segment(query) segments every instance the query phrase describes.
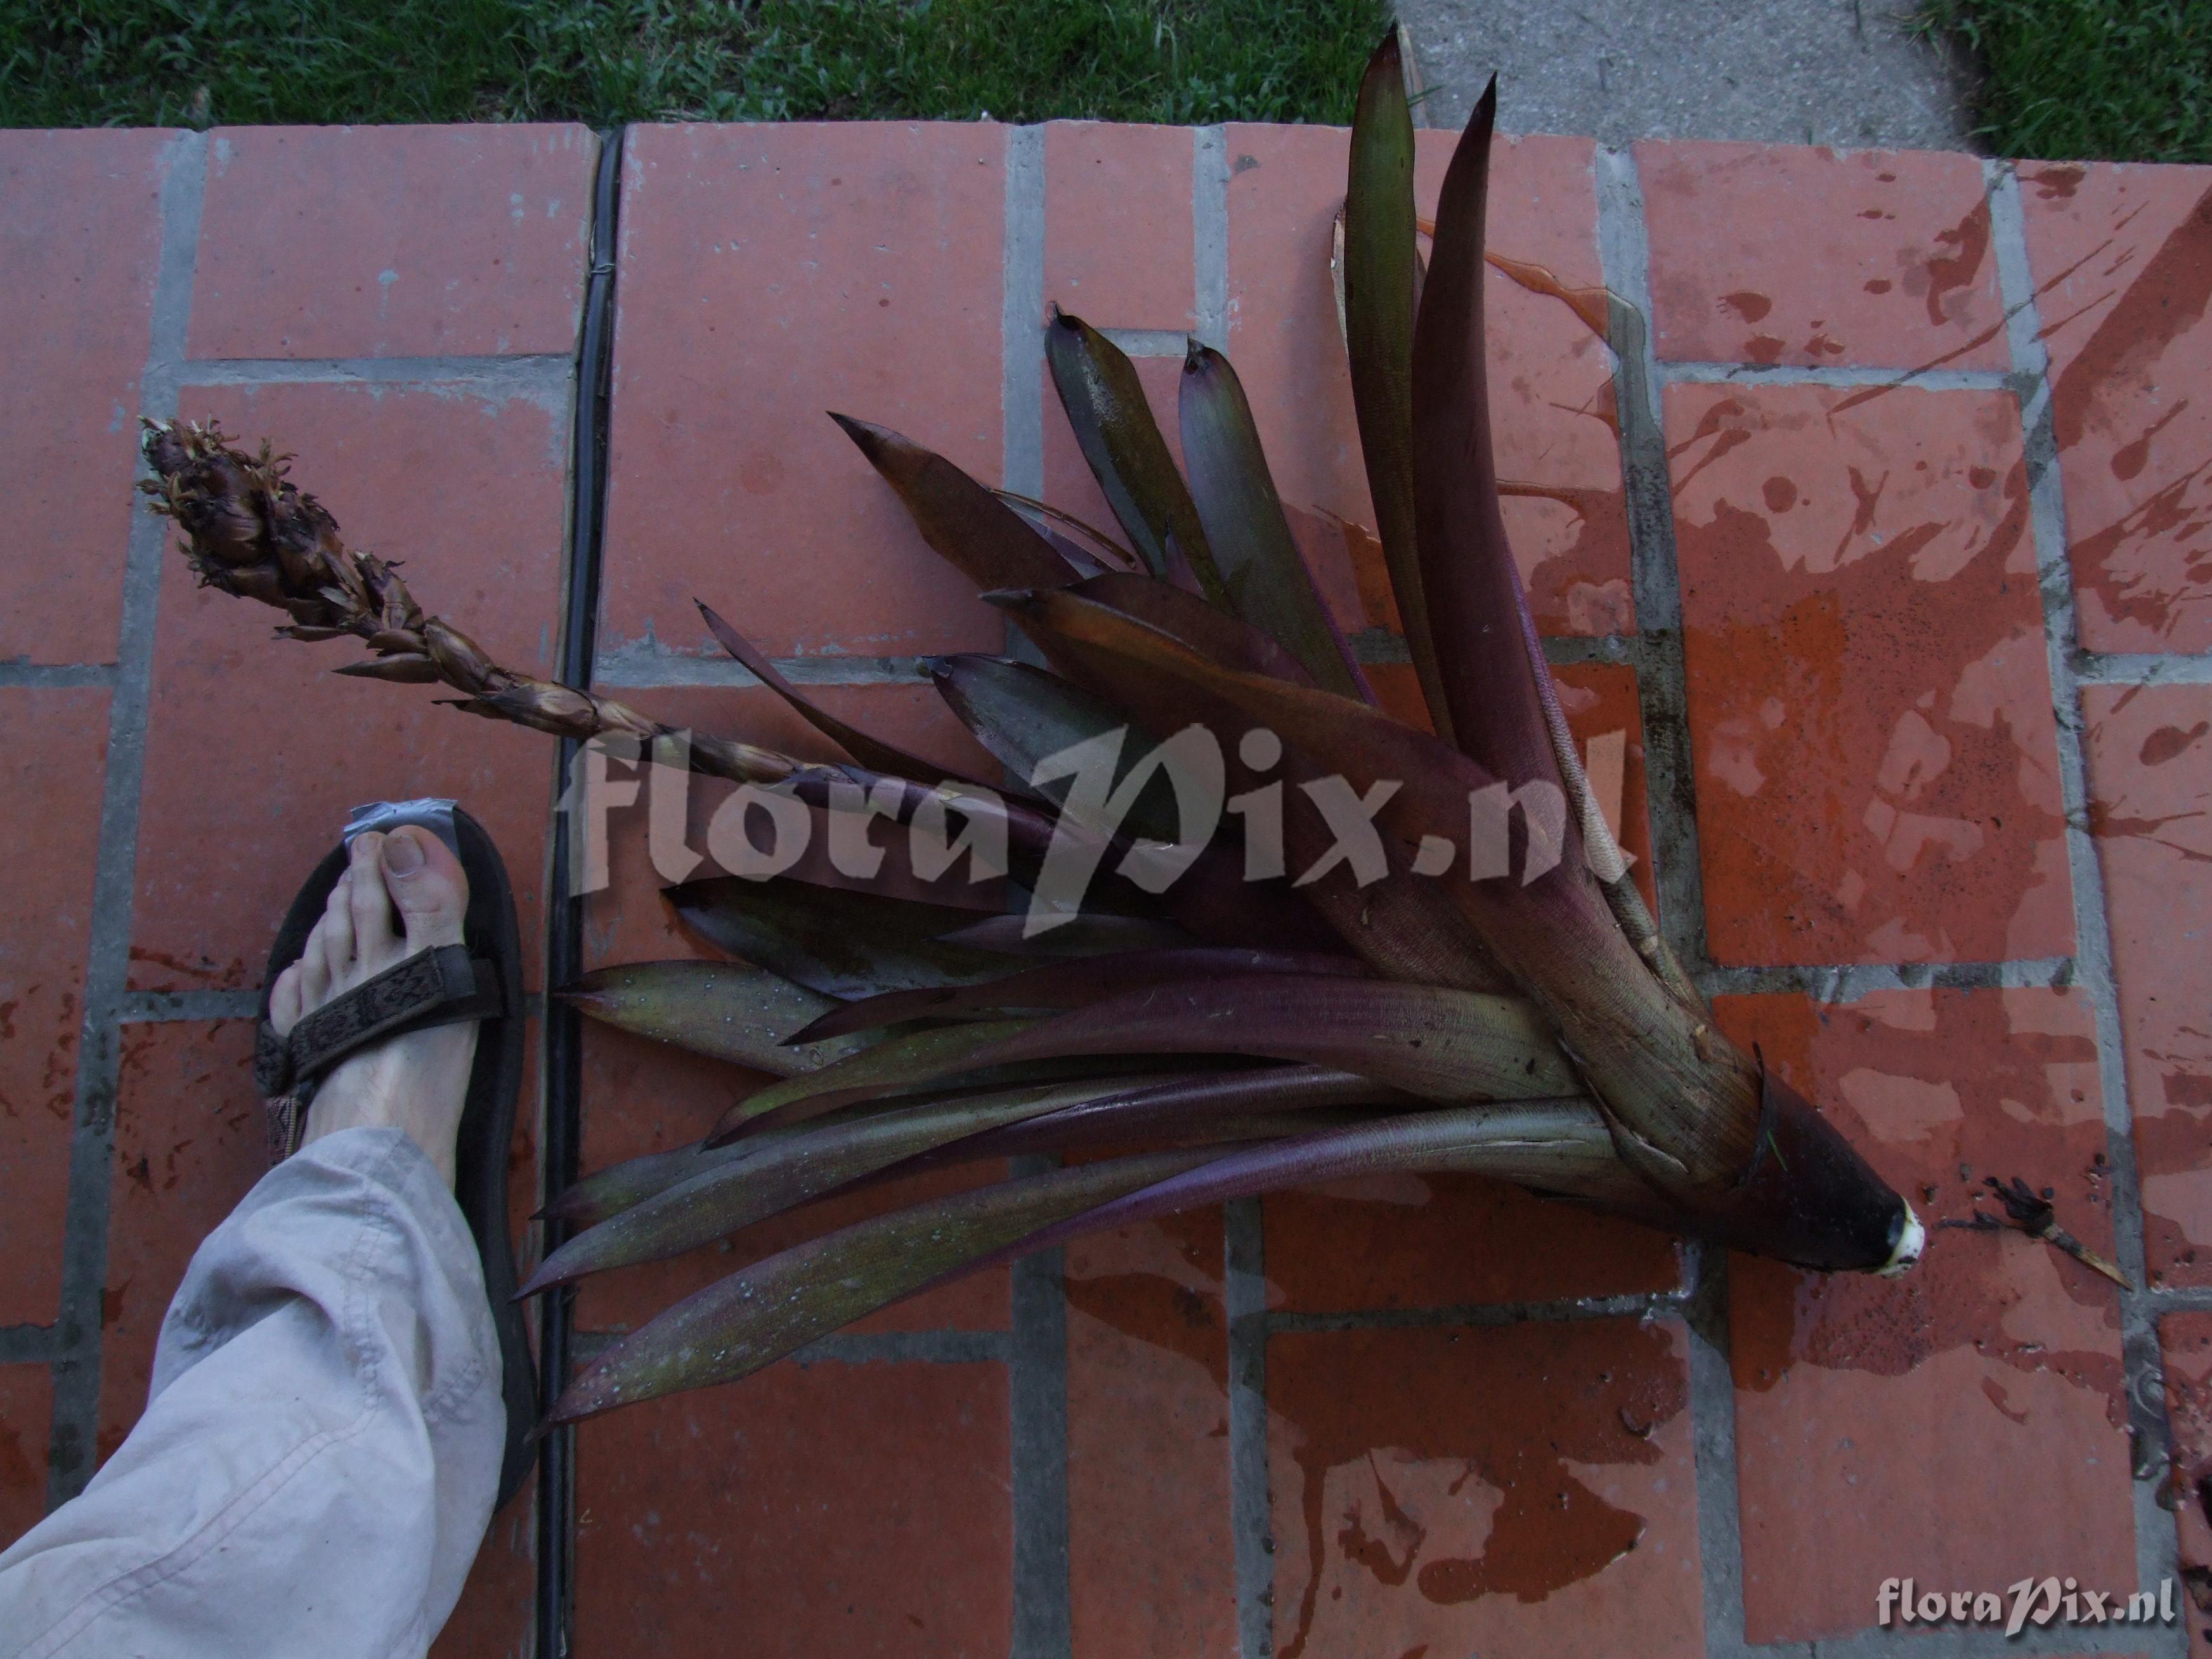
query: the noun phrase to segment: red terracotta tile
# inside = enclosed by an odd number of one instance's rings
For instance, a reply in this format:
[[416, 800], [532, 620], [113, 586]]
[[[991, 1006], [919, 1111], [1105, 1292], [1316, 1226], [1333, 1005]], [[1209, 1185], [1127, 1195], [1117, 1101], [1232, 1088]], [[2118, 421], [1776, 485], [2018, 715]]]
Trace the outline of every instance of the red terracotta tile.
[[536, 1583], [534, 1493], [534, 1474], [511, 1503], [495, 1515], [477, 1554], [458, 1604], [429, 1649], [431, 1659], [531, 1659]]
[[2051, 362], [2054, 417], [2082, 645], [2111, 652], [2212, 650], [2212, 404], [2202, 390], [2212, 378], [2212, 167], [2041, 165], [2021, 170], [2027, 240]]
[[1728, 143], [1641, 143], [1634, 148], [1647, 210], [1655, 345], [1661, 359], [1777, 364], [2006, 368], [2009, 362], [1980, 161], [1967, 155], [1834, 150]]
[[44, 1516], [46, 1504], [48, 1449], [52, 1398], [51, 1375], [46, 1365], [16, 1364], [0, 1368], [0, 1550], [3, 1550]]
[[[1336, 128], [1229, 127], [1229, 350], [1253, 403], [1274, 477], [1286, 505], [1373, 526], [1330, 273], [1331, 221], [1344, 196], [1346, 135]], [[1540, 626], [1549, 634], [1600, 634], [1633, 629], [1629, 556], [1608, 351], [1566, 306], [1491, 270], [1486, 289], [1491, 398], [1508, 528]], [[1571, 289], [1601, 284], [1591, 143], [1585, 139], [1529, 137], [1499, 141], [1492, 159], [1489, 241], [1494, 252], [1547, 270]], [[1423, 214], [1432, 214], [1454, 136], [1418, 134], [1417, 198]]]
[[2212, 1053], [2202, 1012], [2212, 991], [2203, 942], [2212, 934], [2212, 835], [2203, 816], [2212, 795], [2212, 688], [2089, 686], [2082, 688], [2094, 830], [2103, 872], [2142, 1188], [2148, 1266], [2154, 1283], [2212, 1285]]
[[[1988, 1176], [2052, 1189], [2061, 1224], [2107, 1255], [2112, 1237], [2093, 1015], [2079, 992], [2025, 990], [1882, 993], [1840, 1006], [1779, 996], [1723, 1000], [1720, 1022], [1808, 1097], [1910, 1198], [1931, 1229], [1927, 1257], [1908, 1278], [1820, 1277], [1742, 1256], [1731, 1265], [1731, 1325], [1747, 1633], [1753, 1643], [1828, 1637], [1874, 1626], [1881, 1582], [1909, 1574], [1928, 1587], [2000, 1589], [2026, 1576], [2071, 1575], [2091, 1586], [2133, 1584], [2130, 1466], [2116, 1289], [2085, 1268], [2018, 1233], [1946, 1230], [1939, 1223], [1967, 1219]], [[2021, 1471], [2033, 1470], [2034, 1502], [2022, 1502]]]
[[[767, 1079], [756, 1073], [586, 1022], [584, 1048], [582, 1170], [588, 1172], [629, 1158], [681, 1147], [703, 1137], [728, 1106]], [[751, 1226], [716, 1246], [670, 1260], [598, 1274], [579, 1286], [574, 1316], [580, 1328], [611, 1332], [634, 1330], [663, 1309], [743, 1266], [804, 1240], [901, 1206], [1006, 1177], [1005, 1163], [993, 1160], [928, 1172], [857, 1194], [834, 1197]], [[860, 1332], [1006, 1328], [1010, 1321], [1009, 1270], [1002, 1267], [971, 1275], [887, 1308], [848, 1328]]]
[[1195, 324], [1192, 184], [1194, 140], [1189, 128], [1084, 122], [1054, 122], [1045, 128], [1045, 298], [1097, 326], [1182, 331]]
[[576, 1644], [578, 1652], [689, 1654], [742, 1649], [765, 1656], [1004, 1655], [1012, 1637], [1008, 1406], [1006, 1370], [996, 1364], [781, 1366], [738, 1384], [630, 1407], [581, 1426], [578, 1443]]
[[6, 1267], [0, 1274], [0, 1324], [52, 1322], [57, 1316], [82, 1001], [98, 846], [108, 721], [108, 695], [105, 690], [11, 689], [0, 692], [0, 750], [9, 755], [15, 809], [0, 822], [0, 866], [10, 873], [0, 888], [0, 1190], [8, 1193]]
[[1066, 1248], [1069, 1571], [1073, 1652], [1081, 1659], [1116, 1659], [1129, 1654], [1234, 1655], [1238, 1644], [1227, 1433], [1227, 1328], [1222, 1294], [1223, 1219], [1217, 1206], [1072, 1241]]
[[2169, 1314], [2159, 1323], [2166, 1399], [2172, 1436], [2172, 1504], [2179, 1531], [2179, 1557], [2184, 1567], [2212, 1573], [2212, 1315], [2194, 1312]]
[[111, 1198], [107, 1276], [102, 1300], [103, 1328], [97, 1449], [102, 1462], [116, 1449], [144, 1409], [156, 1340], [166, 1310], [196, 1249], [268, 1170], [264, 1114], [252, 1080], [252, 1022], [133, 1024], [124, 1027]]
[[1267, 1350], [1278, 1655], [1530, 1653], [1563, 1656], [1703, 1655], [1700, 1572], [1685, 1334], [1674, 1324], [1595, 1321], [1460, 1330], [1435, 1328], [1274, 1335]]
[[0, 408], [0, 443], [10, 458], [15, 519], [0, 599], [0, 658], [52, 664], [114, 660], [122, 577], [133, 507], [140, 377], [149, 350], [152, 301], [161, 250], [160, 192], [173, 154], [175, 134], [143, 131], [0, 132], [0, 194], [11, 204], [0, 235], [0, 279], [12, 301], [0, 318], [0, 351], [22, 392]]
[[1707, 927], [1713, 957], [1725, 963], [1986, 960], [2059, 956], [2071, 949], [2072, 932], [2046, 662], [2015, 406], [1995, 393], [1675, 386], [1667, 394]]
[[1337, 1182], [1313, 1190], [1272, 1194], [1266, 1199], [1267, 1278], [1282, 1306], [1303, 1311], [1448, 1307], [1664, 1291], [1680, 1281], [1679, 1247], [1670, 1237], [1636, 1224], [1539, 1199], [1504, 1183], [1471, 1176], [1391, 1175]]
[[653, 637], [692, 639], [698, 626], [692, 596], [706, 597], [770, 654], [831, 652], [876, 654], [998, 647], [1003, 620], [921, 542], [896, 499], [823, 412], [833, 409], [898, 429], [993, 483], [1002, 465], [1001, 267], [1005, 130], [997, 126], [853, 125], [640, 128], [627, 147], [602, 650]]
[[479, 125], [453, 126], [226, 129], [211, 135], [189, 340], [191, 356], [204, 358], [301, 358], [568, 353], [574, 345], [588, 247], [596, 140], [579, 125]]
[[[555, 746], [543, 735], [437, 707], [437, 690], [341, 679], [325, 671], [361, 654], [349, 641], [307, 647], [269, 637], [274, 611], [195, 586], [180, 554], [165, 554], [141, 824], [132, 983], [149, 989], [258, 987], [273, 932], [302, 879], [335, 842], [352, 805], [381, 798], [452, 795], [484, 822], [505, 854], [523, 922], [525, 960], [536, 973], [543, 825], [550, 800]], [[526, 672], [551, 673], [565, 518], [566, 416], [525, 398], [489, 401], [444, 390], [317, 386], [185, 389], [181, 410], [195, 419], [214, 415], [250, 442], [265, 433], [297, 454], [294, 477], [329, 506], [352, 543], [401, 562], [419, 602], [474, 635], [496, 659]]]

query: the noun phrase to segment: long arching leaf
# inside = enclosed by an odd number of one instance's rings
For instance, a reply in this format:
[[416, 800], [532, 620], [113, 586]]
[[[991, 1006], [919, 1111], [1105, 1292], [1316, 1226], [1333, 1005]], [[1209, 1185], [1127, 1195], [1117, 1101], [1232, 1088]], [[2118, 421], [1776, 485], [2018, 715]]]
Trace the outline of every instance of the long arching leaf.
[[1329, 617], [1285, 520], [1245, 395], [1227, 357], [1193, 341], [1186, 359], [1181, 392], [1182, 438], [1193, 495], [1234, 612], [1290, 650], [1322, 685], [1343, 696], [1365, 698], [1368, 688]]
[[710, 631], [726, 651], [815, 728], [831, 738], [863, 766], [928, 783], [944, 781], [971, 781], [935, 763], [877, 738], [828, 713], [800, 692], [769, 660], [708, 605], [694, 599]]
[[1032, 937], [1026, 933], [1026, 917], [1010, 914], [990, 916], [969, 923], [944, 936], [944, 941], [1013, 957], [1060, 958], [1091, 957], [1139, 950], [1190, 948], [1197, 943], [1192, 935], [1170, 923], [1152, 918], [1085, 912], [1066, 924]]
[[526, 1295], [599, 1271], [678, 1255], [870, 1176], [952, 1160], [929, 1153], [987, 1156], [995, 1132], [1027, 1127], [1032, 1146], [1097, 1138], [1114, 1127], [1127, 1144], [1182, 1120], [1201, 1120], [1209, 1130], [1242, 1129], [1241, 1118], [1280, 1122], [1289, 1115], [1379, 1100], [1382, 1093], [1363, 1079], [1304, 1068], [1278, 1068], [1261, 1073], [1152, 1075], [995, 1091], [806, 1127], [776, 1138], [691, 1154], [690, 1171], [566, 1243], [544, 1261], [520, 1293]]
[[889, 994], [835, 1007], [789, 1039], [793, 1043], [805, 1043], [918, 1019], [969, 1018], [993, 1012], [1073, 1008], [1154, 985], [1217, 975], [1290, 974], [1360, 976], [1365, 969], [1350, 956], [1265, 951], [1214, 947], [1138, 951], [1051, 963], [970, 986]]
[[823, 1335], [959, 1270], [963, 1264], [1037, 1231], [1205, 1161], [1204, 1152], [1168, 1152], [1102, 1161], [990, 1186], [896, 1212], [809, 1241], [746, 1267], [672, 1306], [603, 1354], [560, 1395], [547, 1414], [546, 1425], [580, 1419], [624, 1404], [744, 1377]]
[[970, 1273], [1091, 1232], [1129, 1225], [1158, 1216], [1284, 1189], [1395, 1171], [1479, 1174], [1592, 1204], [1637, 1219], [1681, 1228], [1686, 1219], [1621, 1163], [1602, 1115], [1588, 1100], [1569, 1097], [1438, 1109], [1362, 1121], [1222, 1155], [1079, 1215], [1067, 1218], [961, 1268]]
[[1434, 988], [1342, 977], [1279, 974], [1220, 976], [1147, 988], [1034, 1023], [985, 1052], [990, 1063], [1011, 1063], [1079, 1054], [1213, 1054], [1298, 1061], [1355, 1073], [1385, 1085], [1431, 1100], [1509, 1099], [1573, 1093], [1577, 1079], [1533, 1008], [1518, 1000]]
[[1422, 586], [1453, 743], [1492, 775], [1520, 786], [1537, 780], [1563, 787], [1540, 704], [1547, 665], [1520, 623], [1526, 603], [1504, 531], [1494, 459], [1486, 362], [1483, 244], [1488, 167], [1497, 99], [1494, 78], [1456, 148], [1442, 188], [1434, 245], [1414, 333], [1412, 367], [1413, 475]]
[[[1044, 669], [1005, 658], [958, 653], [932, 663], [932, 675], [941, 696], [981, 745], [1026, 785], [1041, 760], [1129, 723], [1127, 714], [1091, 692]], [[1127, 833], [1173, 843], [1179, 833], [1172, 796], [1164, 781], [1147, 786], [1121, 823]], [[1117, 785], [1144, 753], [1144, 741], [1132, 734], [1115, 768]], [[1074, 779], [1065, 777], [1036, 786], [1038, 793], [1057, 805], [1064, 803]]]
[[896, 432], [832, 411], [831, 416], [902, 500], [927, 544], [981, 588], [1048, 586], [1068, 580], [1071, 573], [1058, 555], [1012, 508], [956, 465]]
[[1023, 1020], [997, 1020], [904, 1033], [849, 1053], [836, 1061], [753, 1091], [728, 1109], [706, 1139], [709, 1148], [728, 1144], [748, 1127], [780, 1113], [775, 1121], [786, 1125], [817, 1117], [845, 1105], [901, 1091], [925, 1084], [982, 1071], [997, 1063], [988, 1053], [1024, 1027]]
[[940, 937], [980, 920], [977, 911], [780, 879], [761, 882], [723, 876], [686, 883], [662, 890], [684, 924], [720, 949], [830, 998], [847, 1000], [887, 992], [970, 982], [996, 976], [1007, 970], [1005, 959], [986, 950], [943, 943]]
[[990, 1021], [893, 1037], [857, 1055], [760, 1090], [732, 1107], [709, 1139], [721, 1140], [771, 1113], [811, 1115], [898, 1089], [994, 1067], [1086, 1055], [1232, 1055], [1310, 1063], [1355, 1073], [1424, 1098], [1447, 1101], [1571, 1094], [1577, 1082], [1540, 1017], [1524, 1001], [1434, 987], [1301, 975], [1247, 975], [1150, 987], [1033, 1022]]
[[1055, 310], [1047, 333], [1047, 354], [1054, 381], [1078, 444], [1109, 505], [1156, 578], [1170, 576], [1171, 545], [1181, 553], [1206, 597], [1216, 604], [1227, 604], [1227, 592], [1214, 563], [1195, 505], [1158, 425], [1133, 366], [1118, 347], [1080, 319]]
[[586, 974], [556, 994], [586, 1016], [621, 1030], [781, 1077], [793, 1076], [860, 1052], [863, 1045], [850, 1036], [789, 1047], [790, 1038], [837, 1005], [772, 972], [742, 964], [685, 960], [614, 965]]
[[691, 1154], [691, 1172], [567, 1241], [544, 1261], [516, 1295], [525, 1296], [613, 1267], [666, 1258], [704, 1244], [941, 1146], [1114, 1091], [1094, 1082], [995, 1091], [828, 1125], [811, 1124], [793, 1133]]
[[1412, 383], [1417, 278], [1414, 136], [1397, 32], [1394, 29], [1370, 58], [1360, 88], [1351, 138], [1347, 194], [1343, 222], [1343, 302], [1353, 400], [1378, 536], [1409, 652], [1437, 733], [1449, 742], [1452, 731], [1425, 597], [1415, 523]]

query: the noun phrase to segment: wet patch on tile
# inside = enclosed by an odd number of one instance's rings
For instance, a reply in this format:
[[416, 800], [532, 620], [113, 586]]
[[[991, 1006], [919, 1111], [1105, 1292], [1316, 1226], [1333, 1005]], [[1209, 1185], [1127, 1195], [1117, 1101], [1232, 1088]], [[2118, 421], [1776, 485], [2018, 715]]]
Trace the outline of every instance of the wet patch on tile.
[[2021, 167], [2024, 223], [2052, 380], [2052, 406], [2082, 645], [2106, 653], [2212, 650], [2212, 167], [2029, 164]]
[[2082, 688], [2091, 801], [2090, 822], [2103, 871], [2142, 1193], [2146, 1255], [2153, 1285], [2212, 1285], [2212, 1037], [2204, 1014], [2212, 988], [2206, 944], [2212, 933], [2212, 688], [2089, 686]]
[[1685, 1332], [1673, 1324], [1608, 1320], [1462, 1330], [1436, 1328], [1274, 1335], [1268, 1353], [1277, 1654], [1521, 1652], [1595, 1656], [1626, 1651], [1688, 1656], [1704, 1653]]
[[1756, 1643], [1834, 1636], [1874, 1626], [1881, 1582], [1908, 1574], [1927, 1585], [2001, 1588], [2024, 1577], [2068, 1573], [2091, 1585], [2133, 1582], [2129, 1452], [2116, 1287], [2078, 1263], [2015, 1231], [1960, 1229], [1978, 1210], [1996, 1213], [1984, 1182], [2016, 1177], [2051, 1194], [2061, 1224], [2100, 1253], [2112, 1253], [2111, 1201], [2092, 1013], [2081, 993], [2036, 990], [1881, 993], [1833, 1006], [1791, 997], [1730, 998], [1717, 1006], [1722, 1024], [1815, 1103], [1913, 1204], [1932, 1231], [1922, 1265], [1901, 1279], [1814, 1275], [1740, 1255], [1730, 1263], [1731, 1335], [1747, 1638]]
[[2016, 416], [2010, 400], [1978, 392], [1676, 386], [1666, 393], [1707, 924], [1712, 956], [1727, 963], [1984, 961], [2064, 955], [2073, 944], [2051, 696]]

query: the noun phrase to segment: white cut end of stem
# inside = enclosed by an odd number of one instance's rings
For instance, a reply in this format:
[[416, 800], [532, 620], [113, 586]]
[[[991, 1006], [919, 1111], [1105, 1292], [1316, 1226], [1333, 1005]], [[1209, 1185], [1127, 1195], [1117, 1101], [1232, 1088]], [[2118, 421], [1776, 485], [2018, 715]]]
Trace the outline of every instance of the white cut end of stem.
[[1880, 1277], [1897, 1277], [1910, 1270], [1918, 1261], [1925, 1246], [1927, 1235], [1924, 1226], [1908, 1202], [1905, 1207], [1905, 1225], [1888, 1261], [1878, 1272]]

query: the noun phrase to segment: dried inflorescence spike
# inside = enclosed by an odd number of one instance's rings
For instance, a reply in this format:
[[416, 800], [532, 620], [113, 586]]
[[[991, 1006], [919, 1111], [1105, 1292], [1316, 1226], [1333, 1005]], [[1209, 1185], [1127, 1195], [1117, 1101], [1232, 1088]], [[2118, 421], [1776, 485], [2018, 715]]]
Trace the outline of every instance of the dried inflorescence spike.
[[[282, 637], [307, 642], [356, 636], [376, 654], [336, 671], [351, 677], [405, 684], [442, 684], [462, 694], [453, 707], [580, 741], [607, 735], [650, 744], [672, 730], [617, 702], [505, 668], [460, 628], [420, 608], [393, 562], [345, 546], [335, 519], [315, 497], [298, 489], [286, 477], [290, 457], [265, 441], [250, 456], [214, 422], [146, 421], [143, 448], [157, 476], [141, 483], [155, 511], [175, 520], [185, 533], [185, 556], [202, 585], [279, 608], [290, 620], [275, 630]], [[742, 781], [775, 782], [798, 774], [803, 764], [778, 752], [727, 739], [695, 736], [684, 749], [693, 770]]]

